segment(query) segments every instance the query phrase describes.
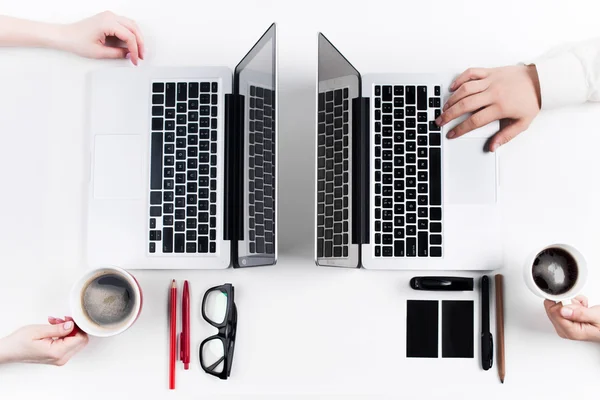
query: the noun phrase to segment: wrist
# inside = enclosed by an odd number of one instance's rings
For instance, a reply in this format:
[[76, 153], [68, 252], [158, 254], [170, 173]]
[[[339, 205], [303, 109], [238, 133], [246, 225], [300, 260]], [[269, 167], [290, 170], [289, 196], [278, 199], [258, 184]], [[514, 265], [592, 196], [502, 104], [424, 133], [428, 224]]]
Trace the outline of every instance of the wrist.
[[525, 65], [525, 67], [528, 75], [534, 88], [537, 100], [538, 105], [538, 109], [541, 109], [541, 92], [539, 78], [537, 70], [535, 64]]
[[43, 23], [38, 32], [38, 39], [40, 46], [53, 49], [60, 50], [65, 50], [66, 43], [65, 38], [65, 25], [59, 24], [49, 24]]
[[13, 362], [15, 361], [11, 355], [9, 351], [9, 347], [7, 338], [0, 338], [0, 364], [4, 364], [8, 363]]

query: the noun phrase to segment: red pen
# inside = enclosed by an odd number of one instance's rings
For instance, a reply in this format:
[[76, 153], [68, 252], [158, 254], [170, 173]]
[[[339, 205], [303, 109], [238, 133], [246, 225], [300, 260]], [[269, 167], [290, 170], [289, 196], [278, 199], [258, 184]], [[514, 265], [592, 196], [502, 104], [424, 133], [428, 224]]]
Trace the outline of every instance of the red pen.
[[184, 365], [184, 369], [187, 370], [189, 369], [190, 357], [190, 304], [189, 285], [187, 279], [184, 283], [182, 297], [182, 331], [180, 337], [180, 358]]
[[169, 389], [175, 389], [175, 371], [176, 353], [177, 343], [176, 345], [177, 337], [176, 329], [177, 321], [177, 289], [176, 282], [174, 279], [172, 282], [170, 297], [170, 352], [169, 385]]

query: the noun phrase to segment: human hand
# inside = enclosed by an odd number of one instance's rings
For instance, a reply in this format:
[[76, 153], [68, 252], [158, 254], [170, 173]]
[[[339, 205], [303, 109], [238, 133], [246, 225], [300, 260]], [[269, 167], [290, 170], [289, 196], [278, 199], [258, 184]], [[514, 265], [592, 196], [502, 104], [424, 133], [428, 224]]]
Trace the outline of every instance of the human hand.
[[[144, 41], [140, 29], [134, 21], [128, 18], [117, 15], [108, 11], [99, 14], [75, 23], [60, 26], [57, 47], [84, 57], [93, 58], [107, 58], [116, 59], [129, 57], [134, 65], [138, 65], [139, 59], [144, 59], [145, 55]], [[126, 43], [127, 48], [115, 47], [107, 43], [107, 38], [114, 37]]]
[[[60, 366], [64, 365], [71, 357], [85, 347], [88, 341], [88, 336], [75, 327], [73, 321], [66, 317], [67, 321], [49, 316], [48, 320], [51, 325], [30, 325], [21, 328], [5, 338], [0, 339], [0, 363], [16, 362], [50, 364]], [[70, 336], [74, 329], [77, 331], [74, 336]]]
[[574, 340], [591, 341], [600, 342], [600, 306], [588, 307], [588, 299], [584, 296], [577, 296], [570, 305], [564, 306], [559, 302], [557, 303], [545, 299], [544, 304], [547, 314], [559, 337]]
[[438, 125], [442, 126], [466, 113], [474, 113], [446, 134], [449, 139], [457, 138], [475, 129], [486, 125], [494, 121], [501, 120], [501, 130], [489, 141], [489, 150], [493, 152], [500, 146], [507, 143], [520, 133], [527, 129], [540, 110], [541, 106], [541, 98], [539, 82], [536, 66], [509, 66], [489, 69], [483, 68], [471, 68], [462, 73], [452, 84], [449, 89], [454, 92], [444, 106], [442, 114], [435, 120]]

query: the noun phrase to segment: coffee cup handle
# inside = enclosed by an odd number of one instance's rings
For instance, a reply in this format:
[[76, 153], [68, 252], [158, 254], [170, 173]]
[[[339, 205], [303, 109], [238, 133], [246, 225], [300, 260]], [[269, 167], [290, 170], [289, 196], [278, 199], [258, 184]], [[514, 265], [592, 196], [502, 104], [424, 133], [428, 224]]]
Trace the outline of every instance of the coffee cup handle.
[[570, 298], [566, 299], [560, 301], [562, 305], [563, 306], [567, 306], [572, 304], [572, 299]]

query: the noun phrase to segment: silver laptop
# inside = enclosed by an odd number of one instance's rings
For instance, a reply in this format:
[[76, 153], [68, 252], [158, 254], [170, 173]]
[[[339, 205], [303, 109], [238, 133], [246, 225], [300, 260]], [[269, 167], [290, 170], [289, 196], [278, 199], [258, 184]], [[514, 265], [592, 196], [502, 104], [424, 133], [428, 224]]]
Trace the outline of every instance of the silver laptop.
[[277, 258], [277, 115], [277, 70], [276, 27], [274, 23], [232, 71], [225, 67], [211, 67], [112, 69], [93, 72], [90, 77], [89, 132], [91, 139], [91, 175], [89, 189], [87, 236], [87, 258], [90, 265], [112, 264], [127, 268], [167, 269], [203, 269], [273, 265]]
[[433, 75], [387, 74], [363, 75], [320, 33], [318, 43], [315, 247], [316, 265], [378, 269], [463, 270], [486, 270], [502, 266], [502, 247], [500, 237], [500, 217], [497, 205], [497, 161], [495, 153], [484, 152], [486, 141], [500, 128], [496, 122], [450, 142], [444, 133], [462, 120], [440, 129], [434, 122], [449, 95], [448, 88], [454, 75]]

